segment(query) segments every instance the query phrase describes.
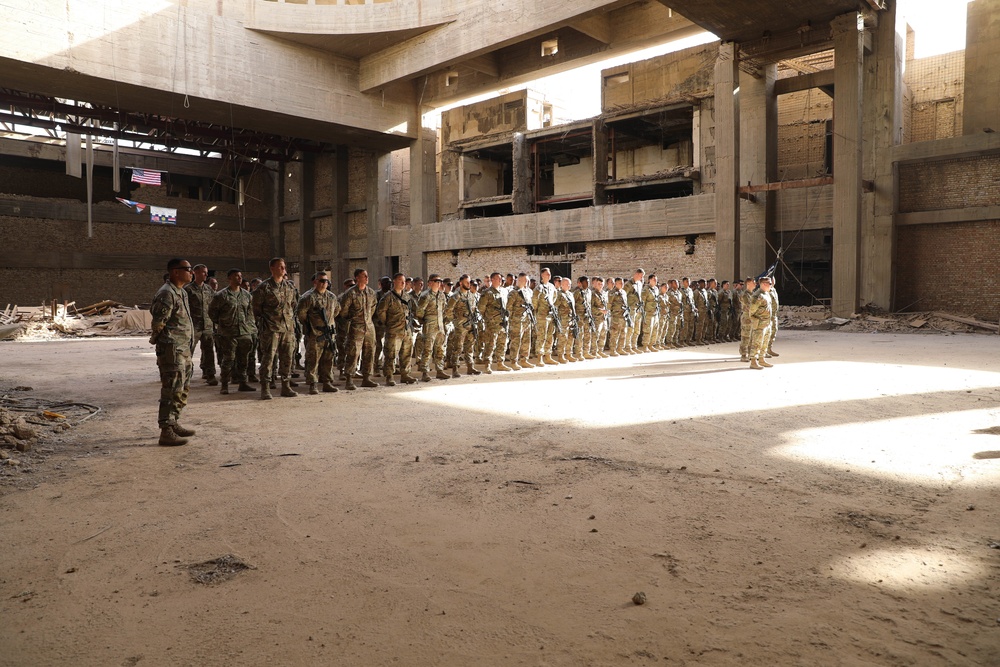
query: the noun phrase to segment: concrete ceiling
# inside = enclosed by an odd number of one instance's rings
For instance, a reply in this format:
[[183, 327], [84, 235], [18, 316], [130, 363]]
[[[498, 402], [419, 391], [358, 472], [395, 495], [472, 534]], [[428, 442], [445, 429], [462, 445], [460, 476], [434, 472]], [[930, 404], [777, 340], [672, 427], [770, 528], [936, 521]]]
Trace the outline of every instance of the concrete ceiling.
[[801, 0], [797, 2], [784, 0], [659, 0], [664, 4], [725, 41], [746, 41], [758, 39], [768, 34], [773, 34], [794, 30], [808, 22], [815, 26], [826, 22], [836, 16], [861, 9], [871, 9], [882, 4], [881, 0]]

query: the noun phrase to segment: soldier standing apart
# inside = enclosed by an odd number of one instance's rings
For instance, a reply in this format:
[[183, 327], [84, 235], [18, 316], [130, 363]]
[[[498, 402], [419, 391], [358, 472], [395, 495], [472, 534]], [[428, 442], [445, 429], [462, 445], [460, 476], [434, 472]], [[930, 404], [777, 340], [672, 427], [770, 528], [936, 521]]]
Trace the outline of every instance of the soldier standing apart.
[[213, 337], [214, 330], [212, 320], [209, 314], [209, 307], [215, 292], [207, 282], [208, 268], [203, 264], [196, 264], [193, 269], [194, 280], [184, 287], [188, 294], [189, 301], [196, 345], [201, 344], [201, 358], [200, 365], [203, 379], [211, 386], [219, 385], [216, 376], [214, 342]]
[[572, 353], [572, 334], [577, 322], [577, 316], [575, 308], [575, 301], [570, 289], [571, 282], [569, 278], [562, 278], [559, 291], [556, 298], [555, 313], [560, 323], [560, 329], [557, 348], [558, 352], [557, 361], [561, 363], [574, 362], [579, 360]]
[[527, 273], [519, 273], [513, 286], [509, 291], [507, 299], [507, 306], [510, 313], [509, 338], [509, 353], [512, 369], [516, 371], [526, 367], [531, 368], [536, 366], [529, 361], [530, 351], [530, 333], [535, 324], [536, 319], [532, 305], [533, 299], [533, 294], [527, 286]]
[[756, 295], [756, 280], [752, 277], [748, 277], [745, 282], [745, 288], [741, 294], [741, 332], [740, 347], [741, 361], [745, 362], [750, 361], [749, 353], [751, 333], [752, 329], [750, 317], [750, 304], [752, 300]]
[[375, 291], [368, 286], [369, 277], [367, 271], [359, 268], [354, 271], [355, 285], [344, 292], [341, 301], [341, 314], [348, 323], [349, 329], [346, 347], [345, 376], [345, 389], [356, 390], [353, 380], [360, 357], [363, 387], [373, 388], [380, 386], [370, 378], [375, 364], [375, 328], [372, 318], [377, 305], [377, 297]]
[[773, 284], [767, 293], [771, 300], [771, 323], [770, 334], [767, 342], [766, 351], [766, 357], [776, 357], [781, 355], [773, 351], [772, 347], [776, 334], [778, 326], [778, 314], [779, 304], [777, 292]]
[[755, 369], [767, 368], [773, 366], [764, 359], [768, 341], [770, 336], [771, 316], [771, 300], [767, 293], [771, 287], [771, 280], [769, 276], [764, 276], [759, 279], [760, 291], [750, 298], [749, 315], [751, 329], [749, 346], [750, 368]]
[[540, 275], [541, 282], [537, 285], [533, 298], [533, 304], [536, 314], [538, 330], [536, 344], [539, 360], [542, 365], [549, 364], [553, 365], [557, 363], [551, 355], [555, 332], [554, 314], [552, 310], [555, 301], [556, 289], [554, 285], [550, 283], [551, 273], [549, 268], [542, 268]]
[[271, 384], [276, 357], [278, 362], [278, 373], [282, 381], [281, 397], [294, 397], [298, 395], [291, 387], [292, 366], [296, 343], [295, 332], [295, 311], [298, 300], [298, 291], [286, 277], [285, 259], [277, 257], [269, 261], [271, 277], [261, 283], [253, 293], [252, 301], [254, 314], [259, 319], [258, 334], [261, 353], [260, 375], [262, 400], [271, 400]]
[[454, 290], [448, 302], [445, 314], [445, 321], [453, 326], [452, 336], [448, 344], [448, 354], [453, 362], [453, 378], [461, 377], [459, 370], [459, 356], [463, 357], [466, 364], [467, 375], [479, 375], [483, 373], [473, 366], [472, 353], [475, 339], [478, 335], [478, 322], [479, 316], [475, 294], [472, 293], [470, 280], [468, 274], [463, 274], [458, 280], [458, 288]]
[[441, 290], [442, 282], [438, 274], [431, 274], [427, 282], [428, 288], [420, 295], [415, 315], [422, 325], [422, 335], [424, 342], [422, 352], [418, 360], [418, 368], [421, 372], [421, 381], [428, 382], [432, 379], [429, 374], [430, 364], [432, 360], [436, 371], [436, 378], [440, 380], [451, 379], [444, 371], [444, 357], [445, 325], [444, 316], [447, 305], [447, 298]]
[[643, 281], [645, 273], [642, 268], [637, 268], [632, 277], [624, 286], [626, 299], [631, 316], [632, 326], [627, 331], [625, 346], [627, 352], [633, 354], [639, 352], [638, 343], [642, 328], [642, 303]]
[[313, 287], [302, 295], [297, 304], [296, 315], [304, 335], [305, 345], [305, 374], [310, 396], [319, 394], [318, 383], [322, 383], [322, 392], [338, 392], [334, 384], [333, 371], [336, 350], [334, 322], [340, 311], [339, 302], [333, 291], [329, 289], [330, 282], [328, 274], [324, 272], [317, 272], [312, 279]]
[[195, 432], [178, 425], [179, 416], [187, 401], [193, 368], [194, 332], [187, 293], [182, 287], [190, 281], [192, 266], [187, 260], [175, 258], [167, 263], [168, 279], [155, 294], [150, 308], [152, 320], [150, 343], [155, 345], [156, 356], [161, 382], [158, 416], [160, 431], [159, 446], [183, 446]]
[[411, 296], [405, 292], [405, 275], [397, 272], [392, 278], [391, 290], [378, 302], [373, 320], [376, 324], [381, 326], [385, 334], [383, 349], [383, 371], [386, 386], [395, 386], [394, 377], [398, 358], [399, 362], [400, 380], [406, 384], [413, 384], [417, 380], [408, 374], [412, 352]]
[[239, 384], [238, 391], [254, 391], [254, 387], [247, 383], [248, 363], [254, 363], [251, 356], [254, 338], [257, 333], [252, 311], [250, 292], [242, 288], [242, 274], [239, 269], [230, 269], [227, 274], [229, 283], [228, 287], [217, 292], [210, 303], [209, 312], [215, 327], [215, 338], [221, 349], [220, 359], [221, 373], [221, 394], [229, 394], [229, 384], [232, 379]]
[[508, 339], [509, 313], [507, 309], [506, 291], [502, 288], [503, 276], [498, 272], [493, 272], [490, 277], [490, 287], [482, 291], [478, 305], [479, 311], [483, 316], [486, 325], [485, 342], [482, 361], [485, 365], [484, 373], [489, 374], [494, 370], [499, 371], [508, 371], [513, 370], [504, 363], [504, 356]]
[[609, 355], [604, 352], [608, 336], [608, 313], [607, 292], [603, 289], [604, 281], [602, 277], [594, 277], [592, 283], [591, 311], [596, 322], [597, 330], [593, 337], [593, 341], [590, 352], [594, 357], [605, 358]]

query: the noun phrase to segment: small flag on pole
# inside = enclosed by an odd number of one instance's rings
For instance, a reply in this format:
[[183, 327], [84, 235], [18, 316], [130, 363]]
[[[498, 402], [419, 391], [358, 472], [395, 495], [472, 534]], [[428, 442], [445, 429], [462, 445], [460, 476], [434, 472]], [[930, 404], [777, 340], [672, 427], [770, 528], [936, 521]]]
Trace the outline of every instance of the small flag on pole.
[[154, 224], [167, 224], [176, 225], [177, 221], [177, 209], [171, 208], [166, 208], [154, 206], [150, 206], [151, 218], [151, 222]]
[[147, 208], [146, 204], [118, 197], [116, 197], [116, 200], [130, 208], [134, 210], [137, 214], [143, 212]]
[[131, 181], [136, 183], [159, 186], [161, 185], [161, 172], [134, 168], [132, 170]]

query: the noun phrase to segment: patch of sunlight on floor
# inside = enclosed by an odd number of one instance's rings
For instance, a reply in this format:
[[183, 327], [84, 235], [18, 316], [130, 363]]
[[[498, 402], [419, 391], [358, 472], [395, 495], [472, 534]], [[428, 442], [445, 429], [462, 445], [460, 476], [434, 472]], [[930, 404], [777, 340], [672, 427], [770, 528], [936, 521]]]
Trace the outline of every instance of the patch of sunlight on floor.
[[918, 549], [877, 549], [859, 552], [840, 558], [830, 564], [833, 576], [854, 582], [901, 590], [917, 591], [962, 586], [983, 578], [986, 574], [982, 565], [949, 551], [922, 548]]
[[850, 469], [852, 473], [863, 472], [893, 480], [955, 485], [1000, 485], [1000, 460], [975, 456], [985, 450], [996, 449], [994, 440], [974, 431], [1000, 423], [1000, 409], [979, 410], [939, 413], [798, 430], [785, 435], [786, 443], [771, 450], [774, 454], [792, 460], [824, 465], [836, 469]]

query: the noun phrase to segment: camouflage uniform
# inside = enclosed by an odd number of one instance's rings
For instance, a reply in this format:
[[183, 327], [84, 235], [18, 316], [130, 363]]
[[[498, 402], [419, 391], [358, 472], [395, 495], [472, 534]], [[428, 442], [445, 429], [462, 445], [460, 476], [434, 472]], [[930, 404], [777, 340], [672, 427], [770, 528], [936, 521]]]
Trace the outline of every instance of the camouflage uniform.
[[533, 303], [538, 324], [537, 351], [540, 359], [546, 356], [551, 357], [551, 353], [555, 335], [554, 315], [552, 311], [557, 290], [553, 284], [549, 283], [539, 283], [536, 287], [533, 297]]
[[708, 311], [707, 295], [705, 290], [696, 287], [693, 291], [693, 301], [697, 314], [697, 318], [694, 329], [694, 333], [692, 341], [695, 344], [701, 344], [704, 338], [706, 326], [710, 318]]
[[680, 333], [680, 345], [687, 346], [692, 344], [695, 328], [696, 321], [699, 315], [699, 312], [694, 300], [694, 290], [690, 287], [680, 289], [682, 300], [682, 307], [683, 327]]
[[592, 338], [593, 342], [590, 351], [591, 354], [598, 357], [607, 357], [604, 351], [608, 338], [609, 308], [607, 298], [608, 292], [603, 289], [601, 290], [592, 290], [591, 305], [591, 310], [597, 326], [597, 330]]
[[262, 391], [269, 386], [276, 356], [279, 366], [279, 375], [283, 382], [288, 382], [291, 377], [293, 359], [295, 348], [295, 311], [298, 300], [298, 291], [288, 278], [277, 283], [272, 276], [260, 284], [252, 294], [253, 313], [258, 319], [258, 336], [261, 353], [260, 376]]
[[654, 339], [654, 333], [657, 327], [658, 299], [658, 293], [656, 289], [651, 286], [646, 285], [642, 291], [640, 297], [640, 304], [639, 308], [642, 316], [642, 350], [651, 352], [656, 341]]
[[508, 339], [509, 314], [506, 307], [507, 294], [503, 287], [498, 288], [490, 287], [481, 293], [478, 308], [485, 321], [485, 343], [482, 362], [487, 365], [486, 372], [491, 373], [490, 365], [491, 360], [496, 364], [499, 370], [511, 370], [503, 363]]
[[778, 326], [778, 317], [779, 303], [777, 291], [773, 285], [768, 293], [771, 300], [771, 325], [769, 337], [765, 348], [768, 355], [775, 356], [779, 356], [773, 352], [772, 347], [776, 334]]
[[574, 297], [570, 291], [561, 290], [556, 294], [555, 313], [559, 319], [561, 329], [558, 339], [558, 355], [556, 359], [562, 363], [579, 360], [571, 353], [572, 339], [572, 330], [578, 323]]
[[475, 340], [478, 336], [478, 328], [474, 329], [478, 322], [478, 317], [472, 313], [478, 314], [475, 293], [458, 288], [454, 290], [448, 302], [445, 314], [446, 321], [454, 326], [452, 337], [448, 343], [448, 355], [453, 361], [453, 377], [461, 377], [458, 370], [459, 356], [466, 362], [468, 374], [477, 375], [481, 372], [473, 368], [472, 351]]
[[509, 343], [509, 354], [512, 367], [516, 370], [522, 366], [531, 367], [535, 365], [529, 362], [531, 332], [534, 327], [535, 318], [532, 304], [534, 295], [528, 287], [520, 288], [514, 287], [508, 293], [507, 305], [510, 316], [510, 324], [508, 333]]
[[247, 371], [253, 344], [253, 338], [257, 333], [252, 311], [250, 292], [240, 288], [234, 291], [227, 287], [215, 293], [210, 305], [209, 312], [215, 326], [215, 337], [221, 348], [220, 361], [223, 391], [231, 380], [242, 384], [247, 381]]
[[593, 317], [591, 306], [592, 298], [592, 292], [590, 288], [584, 289], [578, 288], [573, 291], [575, 310], [577, 314], [579, 323], [579, 334], [574, 342], [573, 351], [574, 356], [579, 359], [588, 358], [594, 358], [591, 351], [596, 330], [596, 321]]
[[642, 320], [642, 311], [641, 307], [642, 299], [643, 283], [630, 279], [623, 284], [626, 301], [632, 317], [632, 326], [627, 328], [626, 334], [625, 347], [626, 351], [634, 353], [638, 351], [638, 340], [641, 332]]
[[706, 290], [708, 313], [709, 317], [705, 327], [704, 340], [713, 342], [717, 342], [718, 310], [718, 292], [714, 289], [709, 288]]
[[357, 369], [360, 360], [362, 377], [367, 380], [372, 373], [375, 362], [375, 329], [372, 317], [377, 306], [377, 296], [375, 290], [367, 286], [362, 290], [356, 285], [344, 292], [340, 301], [342, 315], [348, 323], [349, 330], [347, 335], [345, 357], [345, 373], [348, 388], [353, 385], [353, 376]]
[[768, 339], [770, 335], [771, 317], [772, 313], [771, 300], [763, 291], [757, 291], [749, 298], [748, 317], [750, 329], [749, 346], [749, 357], [752, 363], [759, 363], [763, 361]]
[[378, 302], [373, 320], [384, 332], [383, 355], [383, 371], [388, 387], [395, 384], [393, 378], [398, 363], [402, 382], [411, 383], [415, 381], [409, 374], [412, 346], [411, 297], [407, 292], [399, 293], [391, 290]]
[[671, 348], [676, 348], [680, 346], [679, 337], [682, 326], [682, 313], [683, 307], [681, 289], [668, 288], [666, 297], [667, 307], [667, 313], [665, 340], [666, 345]]
[[418, 360], [418, 370], [425, 374], [429, 373], [430, 364], [432, 360], [439, 379], [447, 378], [443, 371], [444, 361], [445, 324], [444, 316], [447, 305], [447, 298], [442, 291], [434, 292], [427, 288], [420, 296], [418, 300], [415, 316], [422, 325], [422, 331], [421, 335], [424, 340], [423, 350]]
[[719, 311], [718, 332], [717, 336], [720, 340], [729, 341], [730, 337], [732, 310], [732, 300], [733, 294], [731, 289], [727, 288], [718, 291], [718, 303]]
[[155, 344], [156, 356], [161, 382], [158, 416], [158, 424], [161, 429], [176, 426], [181, 410], [186, 406], [193, 367], [192, 357], [195, 345], [194, 332], [187, 292], [168, 282], [162, 285], [154, 296], [150, 310], [152, 319], [150, 343]]
[[211, 380], [216, 377], [215, 353], [213, 336], [214, 332], [213, 321], [209, 313], [209, 308], [215, 293], [206, 281], [199, 286], [195, 281], [185, 285], [184, 289], [187, 293], [189, 302], [196, 346], [200, 343], [201, 349], [201, 355], [200, 366], [203, 378]]
[[314, 288], [306, 291], [299, 299], [296, 310], [296, 316], [301, 326], [305, 341], [305, 380], [311, 387], [319, 382], [329, 386], [334, 382], [333, 369], [335, 361], [336, 349], [321, 337], [325, 326], [332, 329], [340, 310], [340, 304], [335, 294], [330, 289], [321, 293]]
[[609, 310], [611, 315], [610, 334], [610, 356], [616, 356], [626, 353], [628, 329], [625, 313], [628, 307], [625, 292], [617, 288], [609, 291]]
[[741, 305], [741, 331], [740, 350], [741, 358], [745, 359], [749, 359], [750, 342], [752, 329], [750, 317], [750, 306], [752, 299], [760, 292], [756, 290], [743, 289], [740, 297]]

